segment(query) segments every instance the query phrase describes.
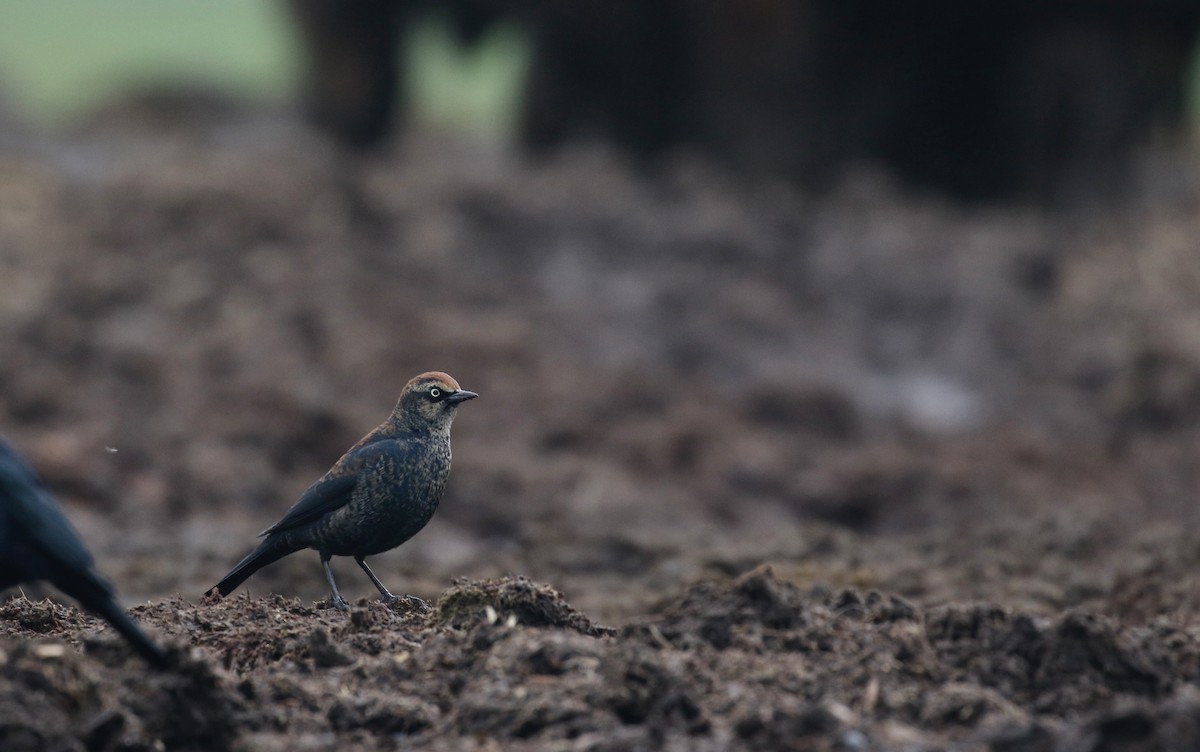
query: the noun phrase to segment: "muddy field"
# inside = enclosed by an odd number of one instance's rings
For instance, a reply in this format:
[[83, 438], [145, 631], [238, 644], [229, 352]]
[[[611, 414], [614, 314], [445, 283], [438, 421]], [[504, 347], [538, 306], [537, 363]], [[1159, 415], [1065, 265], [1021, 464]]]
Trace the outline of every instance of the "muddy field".
[[[1054, 216], [1018, 208], [965, 208], [907, 191], [866, 165], [821, 197], [733, 175], [681, 153], [646, 169], [595, 146], [530, 165], [496, 148], [418, 136], [369, 161], [342, 155], [284, 115], [189, 99], [125, 103], [53, 138], [6, 121], [0, 129], [0, 430], [40, 468], [138, 619], [173, 649], [174, 670], [153, 676], [106, 628], [54, 593], [29, 586], [0, 606], [0, 747], [6, 750], [311, 749], [717, 750], [721, 749], [1091, 751], [1200, 749], [1200, 168], [1186, 152], [1151, 154], [1120, 203], [1080, 203]], [[325, 585], [316, 553], [299, 553], [261, 572], [225, 602], [201, 596], [345, 449], [386, 416], [410, 375], [444, 369], [482, 397], [459, 410], [451, 485], [433, 524], [400, 550], [372, 559], [383, 581], [430, 604], [384, 606], [351, 561], [334, 562], [350, 614], [324, 609]]]

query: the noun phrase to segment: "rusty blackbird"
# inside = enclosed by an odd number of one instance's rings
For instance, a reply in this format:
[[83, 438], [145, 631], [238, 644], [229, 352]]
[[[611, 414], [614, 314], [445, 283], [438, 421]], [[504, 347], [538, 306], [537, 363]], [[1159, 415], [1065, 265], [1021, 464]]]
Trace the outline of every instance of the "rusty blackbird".
[[83, 608], [106, 620], [154, 667], [163, 668], [168, 664], [165, 652], [146, 635], [116, 601], [114, 589], [95, 569], [94, 560], [37, 473], [10, 445], [0, 438], [0, 590], [28, 581], [47, 581], [79, 602]]
[[443, 372], [427, 372], [408, 381], [390, 417], [347, 451], [325, 475], [308, 488], [282, 519], [261, 533], [262, 543], [235, 566], [211, 590], [227, 596], [257, 570], [305, 547], [318, 551], [331, 592], [332, 606], [342, 611], [348, 608], [336, 585], [330, 565], [331, 556], [352, 556], [388, 603], [396, 600], [365, 562], [365, 557], [393, 549], [411, 538], [427, 524], [437, 508], [448, 477], [451, 459], [450, 428], [458, 405], [479, 395], [462, 389], [456, 380]]

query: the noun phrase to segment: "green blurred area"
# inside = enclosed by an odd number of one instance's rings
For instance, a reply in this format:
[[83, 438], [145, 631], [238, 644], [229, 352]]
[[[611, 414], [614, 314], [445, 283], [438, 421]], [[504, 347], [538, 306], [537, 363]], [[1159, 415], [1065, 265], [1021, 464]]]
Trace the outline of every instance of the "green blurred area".
[[215, 0], [184, 2], [177, 0], [107, 0], [93, 4], [66, 0], [0, 0], [0, 86], [5, 98], [32, 121], [51, 124], [65, 122], [126, 90], [182, 83], [213, 86], [244, 97], [281, 99], [293, 86], [299, 71], [296, 43], [287, 26], [282, 5], [274, 3]]
[[458, 42], [448, 18], [434, 16], [417, 25], [412, 31], [405, 46], [408, 96], [412, 120], [420, 126], [447, 127], [504, 137], [512, 135], [517, 124], [521, 91], [530, 60], [528, 39], [515, 24], [500, 24], [488, 32], [476, 46], [466, 49]]
[[[183, 85], [213, 88], [238, 97], [275, 103], [293, 98], [302, 72], [301, 50], [283, 3], [239, 0], [107, 0], [90, 4], [63, 0], [0, 0], [0, 98], [36, 125], [61, 126], [121, 94], [142, 89]], [[507, 135], [515, 121], [516, 103], [528, 56], [522, 35], [511, 25], [494, 29], [475, 50], [460, 50], [445, 19], [432, 18], [414, 28], [406, 48], [407, 88], [414, 120], [423, 125], [446, 126]]]

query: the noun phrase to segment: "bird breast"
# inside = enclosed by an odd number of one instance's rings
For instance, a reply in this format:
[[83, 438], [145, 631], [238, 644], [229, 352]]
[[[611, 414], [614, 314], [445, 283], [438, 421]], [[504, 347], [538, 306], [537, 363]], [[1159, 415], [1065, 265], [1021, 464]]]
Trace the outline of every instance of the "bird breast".
[[328, 525], [321, 535], [326, 550], [335, 555], [365, 556], [380, 553], [399, 546], [421, 530], [430, 520], [437, 508], [448, 477], [450, 462], [450, 447], [448, 438], [430, 437], [420, 443], [416, 452], [398, 452], [384, 456], [362, 469], [350, 502], [329, 518]]

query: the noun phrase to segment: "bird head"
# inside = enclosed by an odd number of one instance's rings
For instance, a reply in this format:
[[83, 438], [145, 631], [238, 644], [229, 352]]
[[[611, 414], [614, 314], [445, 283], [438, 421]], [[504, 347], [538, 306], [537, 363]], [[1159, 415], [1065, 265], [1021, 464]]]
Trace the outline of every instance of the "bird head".
[[405, 424], [413, 428], [427, 428], [435, 430], [448, 430], [459, 404], [478, 396], [476, 393], [462, 389], [454, 378], [443, 372], [428, 372], [417, 376], [409, 381], [404, 388], [395, 410], [395, 417]]

